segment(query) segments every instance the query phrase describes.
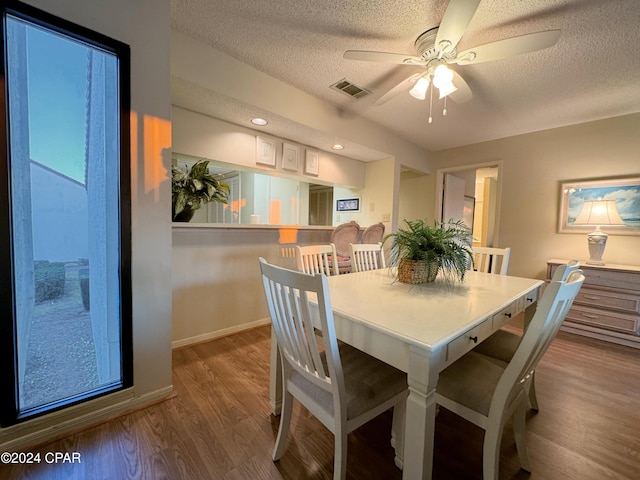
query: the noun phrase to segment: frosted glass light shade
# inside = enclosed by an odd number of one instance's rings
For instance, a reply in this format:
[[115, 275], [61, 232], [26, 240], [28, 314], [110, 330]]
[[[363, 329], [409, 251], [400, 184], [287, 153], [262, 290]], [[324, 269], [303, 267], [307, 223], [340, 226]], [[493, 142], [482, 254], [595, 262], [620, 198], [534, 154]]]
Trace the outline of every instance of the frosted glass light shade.
[[429, 84], [429, 77], [421, 77], [409, 92], [411, 96], [415, 98], [420, 100], [424, 100], [426, 96], [426, 92], [428, 88]]
[[439, 98], [441, 99], [447, 96], [456, 91], [457, 91], [457, 87], [451, 82], [439, 88]]
[[446, 65], [442, 64], [435, 68], [433, 80], [433, 85], [439, 89], [446, 85], [451, 83], [453, 79], [453, 73]]

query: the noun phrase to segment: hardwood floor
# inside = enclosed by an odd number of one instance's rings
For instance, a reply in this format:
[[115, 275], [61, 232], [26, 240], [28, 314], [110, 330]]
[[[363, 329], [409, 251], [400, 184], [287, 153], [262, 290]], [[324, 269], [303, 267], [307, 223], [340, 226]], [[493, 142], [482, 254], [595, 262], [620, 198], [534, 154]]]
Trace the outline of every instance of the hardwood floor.
[[[172, 399], [32, 450], [36, 452], [80, 452], [81, 464], [0, 465], [0, 479], [94, 480], [121, 479], [211, 479], [238, 480], [271, 479], [330, 479], [332, 475], [333, 437], [318, 421], [299, 405], [295, 406], [287, 451], [278, 463], [271, 462], [271, 453], [278, 427], [278, 418], [271, 417], [268, 402], [270, 327], [261, 328], [175, 351], [173, 377], [176, 394]], [[500, 466], [500, 479], [569, 480], [640, 479], [640, 351], [560, 332], [537, 369], [536, 380], [541, 412], [528, 418], [529, 450], [533, 471], [530, 475], [520, 470], [511, 429], [507, 428], [503, 437]], [[437, 419], [434, 459], [434, 479], [480, 479], [483, 431], [442, 409]], [[393, 451], [389, 444], [391, 414], [385, 414], [365, 425], [349, 436], [347, 479], [401, 479], [401, 472], [393, 465]]]

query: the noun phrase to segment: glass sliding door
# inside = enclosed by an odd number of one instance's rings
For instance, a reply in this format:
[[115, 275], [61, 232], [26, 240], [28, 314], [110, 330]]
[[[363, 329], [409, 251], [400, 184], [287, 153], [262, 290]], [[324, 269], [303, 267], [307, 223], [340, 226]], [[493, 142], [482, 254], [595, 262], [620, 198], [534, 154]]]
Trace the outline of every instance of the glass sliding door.
[[3, 36], [4, 122], [0, 227], [3, 247], [1, 269], [11, 288], [2, 293], [2, 366], [2, 426], [132, 385], [130, 270], [129, 101], [129, 51], [125, 45], [15, 1], [3, 8]]

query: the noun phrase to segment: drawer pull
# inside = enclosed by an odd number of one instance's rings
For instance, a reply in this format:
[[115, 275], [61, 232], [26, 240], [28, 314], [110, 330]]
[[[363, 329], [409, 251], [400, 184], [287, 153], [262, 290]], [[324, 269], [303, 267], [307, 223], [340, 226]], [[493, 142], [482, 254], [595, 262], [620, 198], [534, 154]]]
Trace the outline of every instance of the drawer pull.
[[587, 318], [592, 319], [599, 319], [599, 316], [597, 315], [590, 314], [582, 312], [582, 315]]
[[469, 337], [469, 339], [473, 341], [475, 343], [477, 343], [478, 339], [478, 337], [476, 336], [472, 336], [474, 337]]
[[584, 294], [583, 297], [590, 300], [600, 300], [601, 298], [602, 297], [591, 295]]
[[512, 317], [512, 313], [505, 313], [504, 315], [508, 318], [511, 318]]
[[535, 300], [531, 297], [527, 297], [526, 300], [528, 302], [532, 302]]

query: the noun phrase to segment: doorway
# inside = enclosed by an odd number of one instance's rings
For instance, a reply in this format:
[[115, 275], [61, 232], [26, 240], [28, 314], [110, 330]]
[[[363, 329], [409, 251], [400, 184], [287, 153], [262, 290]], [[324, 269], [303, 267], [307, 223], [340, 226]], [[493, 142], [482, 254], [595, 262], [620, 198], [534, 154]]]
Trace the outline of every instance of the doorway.
[[493, 246], [498, 245], [499, 208], [501, 188], [500, 175], [502, 166], [500, 161], [440, 169], [437, 171], [436, 212], [436, 218], [441, 221], [454, 220], [463, 220], [473, 230], [473, 246]]

